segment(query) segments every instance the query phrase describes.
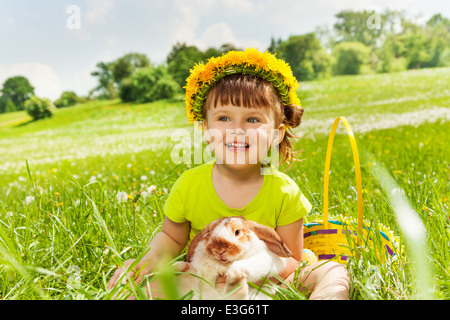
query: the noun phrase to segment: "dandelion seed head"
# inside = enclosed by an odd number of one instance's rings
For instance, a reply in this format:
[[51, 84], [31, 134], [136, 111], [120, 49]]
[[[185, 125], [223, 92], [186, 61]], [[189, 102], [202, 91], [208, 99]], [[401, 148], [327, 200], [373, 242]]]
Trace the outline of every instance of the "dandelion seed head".
[[126, 192], [122, 191], [118, 191], [116, 195], [116, 200], [120, 202], [124, 202], [127, 201], [128, 197], [128, 194]]
[[26, 204], [28, 205], [32, 203], [35, 199], [35, 197], [33, 196], [27, 196], [25, 200], [26, 200]]

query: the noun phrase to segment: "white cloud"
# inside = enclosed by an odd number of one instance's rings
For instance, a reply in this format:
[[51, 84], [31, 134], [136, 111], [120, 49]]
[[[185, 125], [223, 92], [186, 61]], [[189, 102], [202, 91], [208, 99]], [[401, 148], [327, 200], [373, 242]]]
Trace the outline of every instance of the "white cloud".
[[13, 26], [15, 23], [15, 19], [13, 17], [9, 17], [4, 21], [6, 21], [8, 25]]
[[212, 2], [203, 3], [202, 1], [193, 1], [187, 2], [183, 0], [175, 0], [174, 5], [175, 11], [168, 25], [170, 29], [168, 31], [168, 39], [172, 45], [177, 42], [181, 42], [192, 43], [195, 39], [195, 31], [199, 24], [202, 15], [204, 15], [208, 8]]
[[233, 10], [234, 12], [242, 14], [246, 14], [254, 12], [255, 8], [255, 5], [249, 0], [222, 0], [221, 3], [226, 7]]
[[228, 24], [224, 22], [220, 22], [210, 26], [204, 30], [200, 36], [194, 41], [194, 45], [195, 45], [201, 50], [205, 50], [210, 47], [215, 47], [217, 48], [226, 43], [229, 43], [243, 49], [251, 47], [261, 48], [259, 49], [264, 51], [265, 47], [260, 41], [253, 39], [247, 39], [237, 38]]
[[115, 8], [115, 4], [114, 0], [88, 0], [86, 3], [88, 7], [88, 11], [84, 15], [87, 22], [94, 23], [98, 23], [105, 24], [110, 14]]
[[195, 40], [194, 43], [199, 49], [204, 50], [210, 47], [219, 47], [225, 43], [231, 43], [236, 44], [237, 40], [233, 34], [232, 30], [225, 22], [219, 22], [221, 23], [214, 24], [208, 27], [200, 36], [200, 37]]
[[35, 93], [37, 96], [51, 99], [52, 101], [58, 98], [62, 92], [59, 78], [51, 67], [47, 65], [35, 62], [30, 63], [21, 63], [4, 66], [0, 65], [0, 82], [2, 85], [7, 78], [20, 75], [26, 77], [35, 89]]

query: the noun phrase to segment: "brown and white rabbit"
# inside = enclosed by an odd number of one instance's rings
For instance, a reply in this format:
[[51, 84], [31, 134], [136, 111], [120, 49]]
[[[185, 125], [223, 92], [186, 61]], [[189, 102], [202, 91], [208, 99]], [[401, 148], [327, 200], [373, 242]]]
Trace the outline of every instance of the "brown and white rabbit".
[[[187, 255], [186, 262], [178, 262], [174, 265], [177, 271], [186, 272], [179, 277], [181, 290], [187, 292], [192, 289], [196, 293], [193, 299], [220, 299], [224, 298], [233, 299], [268, 298], [259, 293], [259, 295], [248, 288], [247, 282], [256, 282], [263, 277], [273, 274], [279, 274], [285, 266], [283, 257], [289, 257], [293, 255], [274, 230], [268, 227], [246, 219], [242, 217], [226, 217], [214, 221], [208, 225], [192, 239]], [[226, 284], [223, 291], [219, 291], [214, 287], [218, 276], [226, 276]], [[207, 281], [210, 285], [194, 276], [189, 275], [188, 273], [199, 276]], [[233, 292], [238, 284], [242, 286]]]

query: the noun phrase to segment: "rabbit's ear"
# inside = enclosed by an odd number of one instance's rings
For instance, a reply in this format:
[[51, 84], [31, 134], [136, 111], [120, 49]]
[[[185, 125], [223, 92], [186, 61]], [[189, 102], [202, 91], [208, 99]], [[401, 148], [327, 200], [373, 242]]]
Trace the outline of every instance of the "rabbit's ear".
[[279, 236], [276, 231], [271, 228], [257, 223], [253, 221], [247, 220], [246, 223], [250, 229], [255, 233], [258, 238], [264, 242], [269, 249], [276, 254], [281, 257], [291, 257], [292, 255], [291, 251], [288, 248], [283, 242]]
[[189, 245], [188, 253], [187, 254], [186, 258], [186, 262], [191, 262], [192, 258], [199, 243], [202, 240], [210, 234], [210, 225], [207, 225], [194, 237]]

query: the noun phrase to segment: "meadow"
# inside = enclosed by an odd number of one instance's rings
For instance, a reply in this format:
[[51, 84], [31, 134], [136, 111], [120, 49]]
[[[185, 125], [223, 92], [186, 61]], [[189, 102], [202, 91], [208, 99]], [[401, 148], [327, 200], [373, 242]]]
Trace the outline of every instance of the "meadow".
[[[170, 153], [177, 142], [170, 139], [176, 128], [193, 129], [186, 121], [184, 103], [181, 99], [143, 104], [124, 104], [119, 101], [92, 101], [69, 108], [58, 109], [52, 118], [33, 122], [23, 111], [0, 115], [0, 299], [108, 299], [112, 296], [105, 287], [117, 264], [140, 255], [160, 227], [164, 216], [162, 207], [174, 182], [183, 171], [199, 164], [173, 163]], [[304, 150], [287, 174], [297, 183], [314, 206], [308, 221], [321, 218], [324, 161], [329, 131], [336, 116], [346, 116], [354, 131], [361, 157], [365, 219], [376, 228], [379, 222], [391, 229], [406, 247], [394, 265], [379, 264], [366, 249], [348, 263], [352, 299], [416, 299], [424, 288], [419, 284], [413, 245], [407, 242], [398, 223], [388, 191], [373, 174], [374, 164], [384, 169], [396, 183], [426, 229], [426, 248], [419, 253], [426, 264], [426, 276], [430, 281], [431, 293], [426, 297], [450, 299], [450, 219], [449, 215], [450, 167], [450, 68], [438, 68], [372, 75], [343, 76], [325, 80], [300, 83], [299, 94], [305, 112], [302, 125], [294, 131], [300, 138], [295, 141], [295, 148]], [[339, 128], [335, 139], [331, 167], [330, 216], [342, 214], [354, 218], [356, 214], [356, 199], [354, 173], [351, 149], [343, 129]], [[280, 299], [305, 299], [304, 295], [293, 285], [276, 297]]]

